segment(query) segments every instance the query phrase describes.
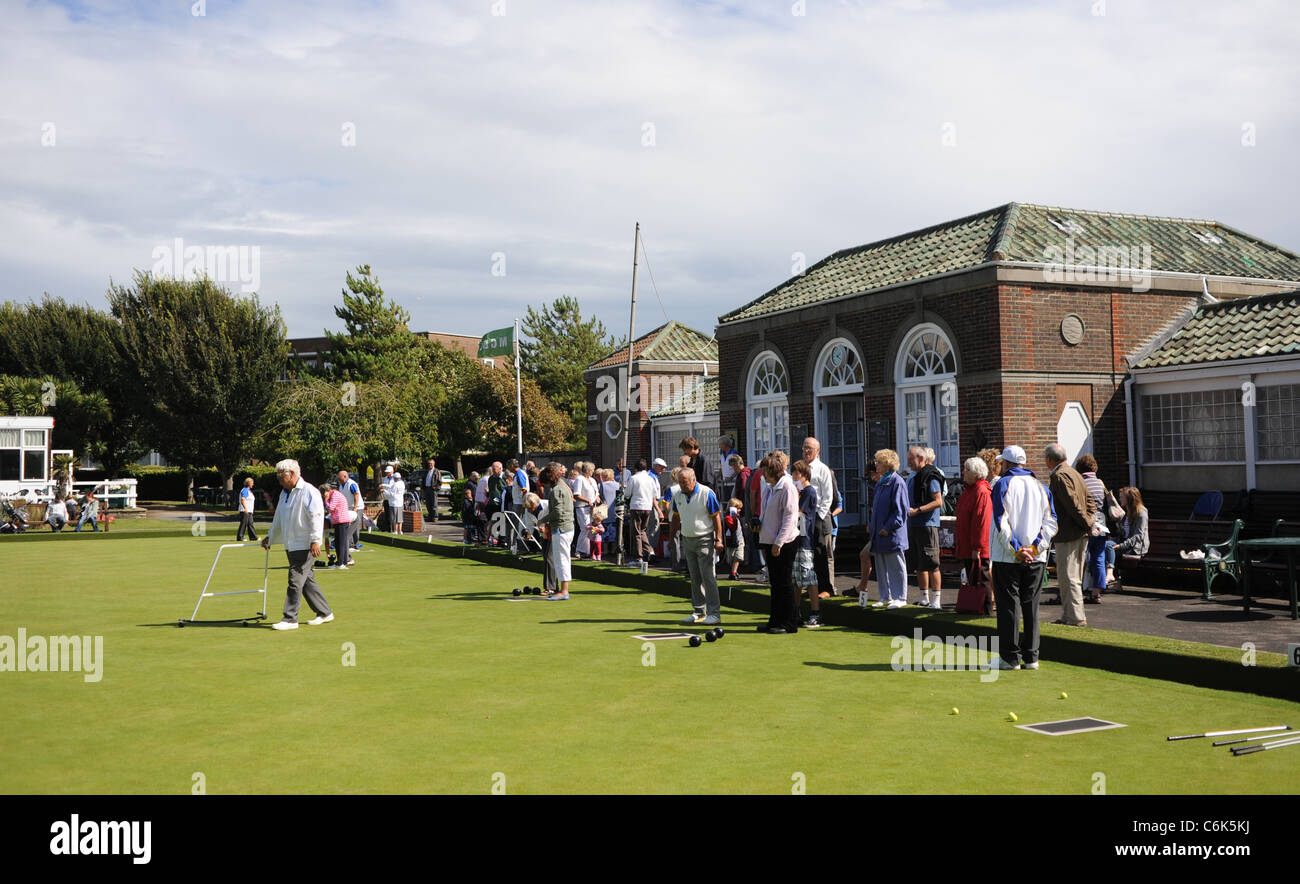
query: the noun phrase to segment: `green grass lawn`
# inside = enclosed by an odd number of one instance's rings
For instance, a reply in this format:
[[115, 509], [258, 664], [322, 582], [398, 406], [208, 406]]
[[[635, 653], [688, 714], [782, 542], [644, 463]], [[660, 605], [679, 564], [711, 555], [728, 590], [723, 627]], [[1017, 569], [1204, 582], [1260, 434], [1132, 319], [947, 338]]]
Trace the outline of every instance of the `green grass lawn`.
[[[508, 793], [788, 793], [801, 774], [808, 793], [1090, 793], [1100, 773], [1108, 793], [1293, 793], [1297, 749], [1236, 758], [1203, 740], [1167, 744], [1166, 735], [1300, 721], [1298, 704], [1044, 662], [1039, 672], [1007, 672], [988, 684], [976, 672], [893, 672], [890, 637], [831, 627], [778, 638], [752, 632], [759, 616], [724, 613], [725, 639], [692, 650], [683, 639], [657, 643], [651, 667], [636, 633], [674, 630], [688, 607], [681, 598], [578, 582], [570, 602], [506, 601], [513, 586], [541, 582], [533, 573], [371, 545], [350, 572], [319, 571], [319, 580], [337, 615], [335, 623], [283, 633], [263, 627], [175, 627], [176, 618], [189, 616], [218, 545], [231, 539], [234, 526], [197, 538], [176, 523], [127, 529], [120, 521], [111, 535], [0, 539], [0, 635], [103, 635], [103, 680], [88, 684], [79, 672], [1, 672], [0, 793], [189, 793], [195, 772], [204, 774], [207, 793], [488, 793], [499, 773]], [[1122, 729], [1053, 738], [1018, 730], [1006, 717], [1012, 710], [1022, 723], [1088, 715], [1125, 723]], [[224, 556], [218, 590], [260, 586], [264, 552], [248, 548]], [[201, 617], [238, 616], [256, 611], [257, 595], [206, 600]], [[278, 547], [270, 554], [271, 620], [283, 604], [284, 554]], [[343, 665], [351, 646], [356, 665]]]

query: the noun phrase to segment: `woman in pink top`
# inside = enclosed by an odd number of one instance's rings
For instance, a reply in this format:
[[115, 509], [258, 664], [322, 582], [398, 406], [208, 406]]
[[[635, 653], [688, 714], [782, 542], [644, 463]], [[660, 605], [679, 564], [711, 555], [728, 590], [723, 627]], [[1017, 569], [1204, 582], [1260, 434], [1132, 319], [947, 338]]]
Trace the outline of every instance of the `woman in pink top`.
[[346, 497], [338, 490], [327, 484], [321, 484], [320, 489], [326, 511], [330, 518], [334, 533], [334, 551], [338, 558], [337, 563], [327, 566], [332, 569], [346, 569], [355, 562], [350, 558], [350, 530], [353, 514]]
[[774, 635], [792, 634], [798, 630], [800, 614], [792, 580], [792, 575], [798, 544], [798, 494], [792, 479], [785, 473], [789, 463], [788, 455], [778, 450], [770, 453], [761, 461], [760, 466], [766, 486], [762, 492], [761, 521], [759, 540], [765, 553], [771, 591], [771, 611], [768, 624], [758, 627], [759, 631]]

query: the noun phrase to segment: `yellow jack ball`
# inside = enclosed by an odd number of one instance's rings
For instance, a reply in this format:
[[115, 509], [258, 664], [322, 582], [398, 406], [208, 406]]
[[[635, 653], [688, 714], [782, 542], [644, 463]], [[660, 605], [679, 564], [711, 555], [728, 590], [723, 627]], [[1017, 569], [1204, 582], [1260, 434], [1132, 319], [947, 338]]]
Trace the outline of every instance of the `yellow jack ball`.
[[1067, 693], [1063, 691], [1060, 695], [1060, 699], [1068, 699], [1068, 693]]
[[956, 715], [960, 714], [959, 713], [959, 709], [957, 707], [953, 707], [951, 711], [951, 714]]
[[1013, 712], [1009, 712], [1008, 714], [1011, 721], [1018, 721], [1018, 719], [1017, 715]]

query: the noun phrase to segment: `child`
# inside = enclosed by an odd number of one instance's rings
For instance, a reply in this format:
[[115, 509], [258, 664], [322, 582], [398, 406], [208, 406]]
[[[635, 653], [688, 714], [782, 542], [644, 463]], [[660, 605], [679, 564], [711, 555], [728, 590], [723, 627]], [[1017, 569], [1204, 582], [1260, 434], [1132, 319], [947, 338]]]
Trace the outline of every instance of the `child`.
[[736, 498], [731, 498], [728, 503], [728, 513], [724, 520], [724, 544], [726, 559], [730, 569], [730, 579], [738, 580], [738, 570], [745, 557], [745, 546], [741, 518], [741, 514], [743, 507], [742, 501]]
[[476, 518], [476, 507], [474, 499], [474, 488], [467, 486], [464, 490], [464, 496], [461, 507], [461, 518], [463, 529], [463, 544], [473, 544]]
[[592, 511], [591, 520], [587, 528], [590, 539], [590, 552], [592, 561], [602, 561], [602, 543], [605, 532], [604, 521], [608, 514], [608, 508], [602, 504], [594, 507]]
[[799, 460], [789, 470], [799, 492], [799, 526], [801, 535], [792, 576], [797, 598], [805, 592], [810, 599], [811, 613], [808, 621], [804, 624], [806, 628], [817, 628], [823, 625], [820, 615], [820, 601], [817, 590], [817, 579], [813, 559], [814, 538], [817, 521], [817, 491], [811, 484], [811, 469], [805, 461]]

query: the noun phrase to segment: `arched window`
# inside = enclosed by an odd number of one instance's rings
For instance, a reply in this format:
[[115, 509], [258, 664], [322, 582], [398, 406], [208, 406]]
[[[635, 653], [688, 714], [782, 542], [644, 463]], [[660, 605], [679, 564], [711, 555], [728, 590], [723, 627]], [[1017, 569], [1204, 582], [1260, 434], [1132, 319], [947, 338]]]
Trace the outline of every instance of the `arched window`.
[[784, 364], [776, 354], [765, 350], [753, 362], [746, 387], [750, 450], [748, 463], [755, 464], [770, 451], [778, 448], [789, 452], [789, 409], [787, 396], [789, 391], [788, 375]]
[[914, 445], [933, 448], [936, 454], [936, 463], [948, 477], [959, 477], [960, 457], [958, 434], [958, 404], [955, 353], [948, 338], [938, 326], [924, 323], [912, 330], [900, 349], [895, 368], [896, 404], [899, 452], [904, 457], [907, 448]]
[[819, 358], [817, 371], [814, 381], [814, 392], [819, 395], [839, 395], [861, 393], [864, 386], [864, 374], [862, 361], [855, 347], [846, 338], [835, 338], [824, 347]]

